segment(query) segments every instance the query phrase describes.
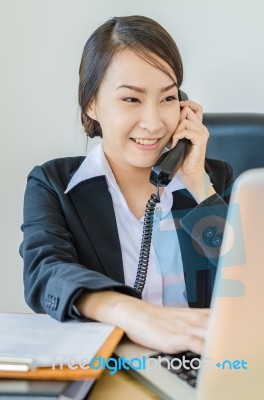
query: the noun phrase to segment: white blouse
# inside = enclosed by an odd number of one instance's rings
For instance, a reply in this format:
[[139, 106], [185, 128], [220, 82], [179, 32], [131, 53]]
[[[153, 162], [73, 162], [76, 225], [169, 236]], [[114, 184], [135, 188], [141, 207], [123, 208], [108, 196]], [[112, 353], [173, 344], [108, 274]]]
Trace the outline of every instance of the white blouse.
[[[181, 189], [185, 187], [177, 173], [170, 183], [164, 189], [160, 201], [157, 205], [154, 217], [152, 239], [146, 283], [142, 294], [142, 298], [147, 301], [156, 304], [161, 305], [183, 307], [188, 307], [181, 254], [176, 228], [172, 217], [171, 210], [173, 199], [172, 192]], [[125, 284], [133, 287], [135, 281], [140, 251], [144, 217], [138, 220], [130, 210], [123, 195], [120, 190], [110, 166], [106, 158], [103, 150], [102, 143], [99, 143], [89, 152], [85, 159], [71, 179], [65, 192], [66, 193], [82, 181], [98, 176], [105, 176], [113, 202], [122, 254], [125, 282]], [[153, 185], [153, 194], [156, 188]]]

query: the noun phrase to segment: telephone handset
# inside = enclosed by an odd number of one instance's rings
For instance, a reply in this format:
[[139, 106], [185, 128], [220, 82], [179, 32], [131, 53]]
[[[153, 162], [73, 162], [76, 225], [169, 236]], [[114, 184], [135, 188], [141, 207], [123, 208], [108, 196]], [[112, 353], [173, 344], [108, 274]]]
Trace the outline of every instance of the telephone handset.
[[153, 185], [161, 187], [167, 186], [179, 168], [190, 151], [191, 147], [191, 142], [187, 139], [184, 138], [179, 140], [176, 146], [172, 149], [162, 154], [152, 168], [150, 176], [150, 181]]
[[[174, 148], [165, 153], [162, 154], [153, 166], [150, 176], [150, 181], [153, 185], [161, 187], [167, 186], [167, 185], [175, 174], [190, 151], [191, 147], [191, 142], [187, 139], [181, 139]], [[188, 100], [187, 94], [181, 90], [178, 91], [179, 100]]]
[[[172, 149], [162, 154], [153, 166], [150, 175], [150, 182], [157, 187], [157, 192], [152, 194], [148, 201], [145, 212], [143, 227], [143, 232], [137, 272], [134, 287], [135, 290], [142, 294], [145, 284], [148, 266], [150, 249], [155, 208], [157, 203], [160, 202], [159, 191], [159, 187], [166, 187], [182, 164], [185, 158], [189, 153], [191, 149], [191, 142], [187, 139], [184, 138], [179, 140], [176, 146]], [[182, 99], [182, 92], [179, 94]]]

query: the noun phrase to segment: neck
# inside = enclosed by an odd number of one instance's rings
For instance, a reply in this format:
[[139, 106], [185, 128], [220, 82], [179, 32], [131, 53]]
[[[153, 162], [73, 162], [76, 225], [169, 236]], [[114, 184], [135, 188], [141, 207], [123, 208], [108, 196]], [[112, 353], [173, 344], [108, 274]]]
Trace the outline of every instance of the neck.
[[140, 191], [145, 191], [149, 192], [150, 191], [154, 192], [155, 190], [154, 186], [149, 182], [149, 178], [151, 170], [151, 167], [142, 168], [125, 165], [121, 166], [112, 159], [110, 159], [106, 156], [113, 173], [118, 184], [122, 192], [126, 188], [131, 187], [129, 188], [140, 189]]
[[[108, 158], [109, 165], [110, 165], [118, 185], [122, 193], [126, 200], [127, 204], [131, 211], [139, 220], [144, 214], [147, 202], [151, 195], [156, 192], [155, 188], [149, 181], [151, 167], [143, 168], [131, 167], [133, 166], [116, 164], [113, 160]], [[160, 190], [160, 194], [162, 193]]]

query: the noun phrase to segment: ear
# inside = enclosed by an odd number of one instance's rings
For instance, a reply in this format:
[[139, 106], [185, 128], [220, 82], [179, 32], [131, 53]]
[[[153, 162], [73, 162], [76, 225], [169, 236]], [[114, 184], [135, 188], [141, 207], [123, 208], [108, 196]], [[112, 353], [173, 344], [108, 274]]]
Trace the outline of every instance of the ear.
[[86, 114], [92, 119], [98, 121], [96, 110], [96, 106], [95, 101], [94, 99], [87, 107], [86, 110]]

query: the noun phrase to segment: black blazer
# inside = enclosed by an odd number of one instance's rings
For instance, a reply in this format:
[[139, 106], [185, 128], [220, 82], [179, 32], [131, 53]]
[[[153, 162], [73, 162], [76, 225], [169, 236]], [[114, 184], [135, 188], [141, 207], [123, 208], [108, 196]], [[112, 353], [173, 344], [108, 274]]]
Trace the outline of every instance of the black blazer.
[[[24, 281], [26, 302], [36, 312], [44, 312], [61, 321], [70, 318], [77, 318], [72, 310], [72, 306], [82, 291], [114, 290], [138, 297], [134, 289], [125, 285], [121, 251], [112, 199], [104, 176], [88, 179], [80, 183], [66, 194], [64, 193], [71, 177], [85, 158], [83, 157], [72, 157], [53, 160], [34, 168], [29, 175], [24, 199], [24, 222], [21, 228], [25, 236], [20, 247], [20, 253], [24, 260]], [[172, 210], [181, 249], [188, 301], [190, 307], [209, 307], [226, 214], [232, 176], [232, 171], [229, 165], [221, 161], [207, 159], [205, 166], [217, 193], [198, 205], [186, 189], [173, 192], [173, 205]]]

